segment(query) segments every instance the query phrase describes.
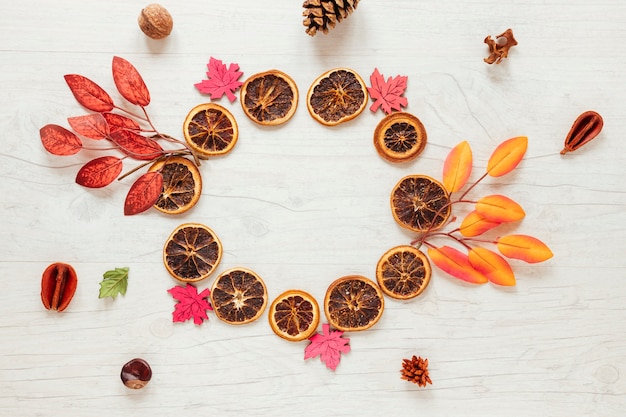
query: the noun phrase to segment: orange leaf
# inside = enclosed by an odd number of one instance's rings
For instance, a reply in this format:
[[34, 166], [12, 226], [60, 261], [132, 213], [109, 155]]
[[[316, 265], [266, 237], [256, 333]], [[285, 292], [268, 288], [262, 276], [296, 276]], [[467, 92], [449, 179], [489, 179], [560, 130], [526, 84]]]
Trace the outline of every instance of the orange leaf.
[[517, 221], [525, 217], [525, 213], [520, 205], [508, 197], [501, 195], [492, 195], [481, 198], [476, 204], [476, 212], [488, 221], [499, 223]]
[[495, 284], [506, 286], [514, 286], [516, 282], [514, 274], [510, 265], [502, 256], [490, 250], [479, 247], [470, 249], [468, 257], [470, 263], [474, 268], [487, 277], [489, 281]]
[[517, 259], [530, 263], [536, 263], [544, 261], [554, 256], [549, 247], [539, 240], [531, 236], [525, 235], [505, 235], [507, 236], [500, 237], [497, 242], [497, 249], [506, 257]]
[[443, 172], [443, 182], [444, 186], [450, 193], [458, 191], [465, 185], [472, 171], [472, 152], [470, 146], [467, 141], [463, 141], [454, 147], [448, 155], [444, 163]]
[[483, 284], [488, 281], [487, 277], [475, 269], [470, 263], [467, 255], [451, 247], [445, 246], [438, 248], [428, 248], [428, 254], [433, 263], [439, 268], [445, 272], [455, 277], [468, 282], [478, 284]]
[[490, 176], [495, 177], [503, 176], [513, 170], [519, 163], [523, 157], [527, 149], [528, 139], [525, 135], [509, 139], [501, 143], [492, 154], [488, 162], [487, 168], [487, 172]]
[[494, 228], [500, 224], [499, 222], [495, 222], [487, 220], [476, 211], [472, 211], [465, 217], [460, 226], [459, 230], [462, 235], [466, 237], [473, 237], [478, 236]]

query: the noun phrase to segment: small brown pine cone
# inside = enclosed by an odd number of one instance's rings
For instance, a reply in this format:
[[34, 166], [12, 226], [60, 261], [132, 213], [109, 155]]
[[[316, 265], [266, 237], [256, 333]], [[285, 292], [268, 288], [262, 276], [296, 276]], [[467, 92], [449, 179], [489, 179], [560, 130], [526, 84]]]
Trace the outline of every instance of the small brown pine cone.
[[306, 33], [313, 37], [319, 31], [326, 33], [342, 20], [348, 17], [357, 7], [359, 0], [305, 0], [303, 4], [304, 9], [303, 13], [304, 19], [303, 24], [306, 28]]
[[428, 359], [423, 359], [414, 355], [413, 355], [411, 359], [403, 359], [401, 374], [402, 373], [401, 378], [414, 383], [421, 387], [425, 387], [428, 384], [433, 384], [429, 376], [428, 367]]

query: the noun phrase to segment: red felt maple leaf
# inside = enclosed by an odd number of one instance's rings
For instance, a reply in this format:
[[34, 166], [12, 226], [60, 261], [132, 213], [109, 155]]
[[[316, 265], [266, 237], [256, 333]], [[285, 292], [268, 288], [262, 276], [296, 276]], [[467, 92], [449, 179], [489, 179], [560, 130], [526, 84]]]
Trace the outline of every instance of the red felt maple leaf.
[[206, 289], [199, 293], [197, 291], [196, 287], [188, 283], [185, 287], [181, 286], [175, 286], [167, 291], [179, 302], [175, 305], [175, 309], [173, 313], [173, 322], [183, 322], [193, 318], [195, 324], [199, 325], [202, 324], [203, 320], [208, 320], [206, 310], [212, 310], [212, 308], [208, 301], [210, 290]]
[[408, 77], [399, 75], [394, 78], [390, 77], [386, 81], [376, 68], [370, 77], [371, 87], [368, 87], [368, 91], [373, 101], [370, 111], [375, 112], [380, 106], [385, 113], [389, 114], [394, 110], [400, 111], [402, 107], [406, 107], [408, 103], [407, 98], [402, 96], [407, 86], [407, 81]]
[[220, 98], [225, 94], [231, 102], [235, 101], [236, 97], [233, 93], [243, 84], [237, 80], [244, 74], [239, 71], [239, 66], [235, 63], [231, 63], [228, 68], [222, 61], [211, 57], [207, 66], [209, 71], [206, 74], [208, 79], [193, 85], [202, 93], [209, 94], [212, 100]]
[[319, 355], [322, 362], [324, 362], [328, 368], [334, 371], [340, 362], [341, 357], [341, 353], [347, 353], [350, 351], [349, 338], [342, 338], [343, 332], [335, 330], [331, 331], [329, 324], [323, 324], [323, 333], [317, 333], [310, 338], [309, 337], [310, 343], [305, 349], [305, 360]]

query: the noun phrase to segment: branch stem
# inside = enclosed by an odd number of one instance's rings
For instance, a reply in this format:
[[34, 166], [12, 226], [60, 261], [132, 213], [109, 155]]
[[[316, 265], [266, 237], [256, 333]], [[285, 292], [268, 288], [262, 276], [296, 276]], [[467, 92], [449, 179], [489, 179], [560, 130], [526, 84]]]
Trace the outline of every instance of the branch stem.
[[467, 188], [459, 198], [459, 201], [464, 199], [465, 196], [480, 182], [485, 178], [487, 177], [488, 173], [489, 172], [485, 172], [484, 174], [469, 187]]

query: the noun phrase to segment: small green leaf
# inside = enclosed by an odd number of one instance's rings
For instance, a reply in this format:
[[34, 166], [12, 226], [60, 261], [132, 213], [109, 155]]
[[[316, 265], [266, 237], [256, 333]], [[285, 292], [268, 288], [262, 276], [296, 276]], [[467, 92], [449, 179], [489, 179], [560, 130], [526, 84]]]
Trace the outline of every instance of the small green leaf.
[[115, 298], [119, 294], [125, 295], [126, 293], [128, 282], [128, 274], [129, 270], [128, 266], [123, 268], [116, 268], [113, 270], [106, 271], [103, 275], [103, 279], [100, 283], [100, 287], [99, 298], [110, 297]]

